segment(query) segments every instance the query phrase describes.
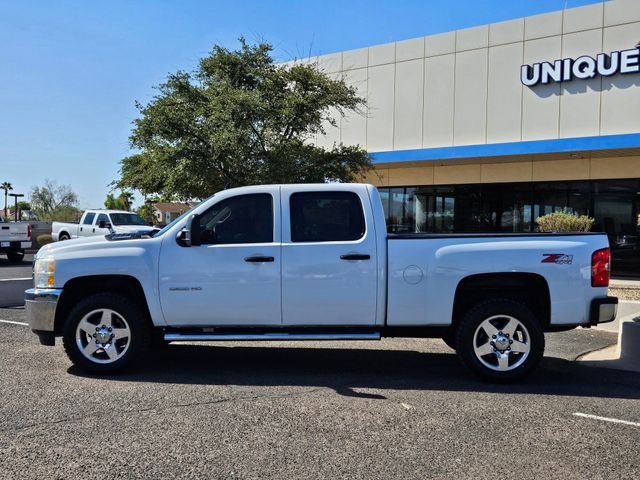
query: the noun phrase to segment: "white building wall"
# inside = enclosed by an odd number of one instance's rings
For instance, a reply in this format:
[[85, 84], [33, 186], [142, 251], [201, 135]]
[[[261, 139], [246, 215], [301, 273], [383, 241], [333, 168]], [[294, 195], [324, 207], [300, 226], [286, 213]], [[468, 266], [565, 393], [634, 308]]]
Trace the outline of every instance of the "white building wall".
[[326, 137], [317, 139], [318, 144], [329, 146], [335, 143], [358, 144], [370, 151], [382, 151], [618, 134], [640, 132], [640, 76], [634, 75], [573, 81], [566, 84], [539, 85], [533, 88], [521, 86], [519, 65], [633, 48], [640, 39], [640, 0], [613, 0], [582, 7], [482, 26], [311, 58], [323, 69], [355, 86], [368, 103], [366, 111], [338, 120], [339, 128], [328, 128]]

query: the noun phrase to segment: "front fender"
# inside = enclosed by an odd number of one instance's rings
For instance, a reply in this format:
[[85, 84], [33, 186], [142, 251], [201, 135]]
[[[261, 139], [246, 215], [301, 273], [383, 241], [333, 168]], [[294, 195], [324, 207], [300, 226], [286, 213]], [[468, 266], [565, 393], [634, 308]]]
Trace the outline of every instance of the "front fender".
[[152, 320], [155, 325], [165, 325], [159, 302], [157, 266], [158, 262], [159, 242], [154, 242], [152, 238], [140, 241], [136, 240], [117, 242], [104, 242], [82, 253], [70, 251], [54, 255], [55, 265], [55, 283], [56, 287], [64, 290], [65, 284], [76, 278], [114, 275], [131, 277], [138, 281], [142, 288]]

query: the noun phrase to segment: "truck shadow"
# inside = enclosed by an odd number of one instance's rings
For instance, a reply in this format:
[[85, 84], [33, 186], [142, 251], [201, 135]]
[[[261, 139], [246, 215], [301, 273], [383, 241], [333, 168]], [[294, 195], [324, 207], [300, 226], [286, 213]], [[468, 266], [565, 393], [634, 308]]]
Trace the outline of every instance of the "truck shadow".
[[6, 257], [0, 255], [0, 267], [4, 269], [8, 269], [12, 268], [13, 269], [29, 267], [30, 268], [33, 262], [28, 260], [23, 260], [17, 263], [10, 262]]
[[[404, 350], [385, 350], [353, 348], [320, 348], [187, 345], [173, 344], [155, 353], [134, 370], [102, 378], [113, 381], [146, 382], [165, 384], [193, 384], [216, 385], [324, 387], [329, 388], [344, 396], [374, 399], [385, 399], [384, 390], [444, 390], [466, 392], [476, 392], [640, 399], [640, 374], [584, 366], [579, 363], [547, 356], [534, 373], [519, 383], [508, 385], [491, 384], [479, 380], [463, 366], [455, 353], [428, 353]], [[82, 376], [87, 375], [72, 366], [68, 373]]]

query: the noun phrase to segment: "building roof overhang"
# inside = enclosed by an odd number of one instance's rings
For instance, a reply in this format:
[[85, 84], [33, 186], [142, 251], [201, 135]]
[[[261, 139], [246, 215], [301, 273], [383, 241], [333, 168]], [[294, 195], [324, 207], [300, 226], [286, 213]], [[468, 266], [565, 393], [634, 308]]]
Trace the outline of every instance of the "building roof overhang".
[[426, 162], [436, 165], [443, 165], [481, 163], [494, 163], [539, 160], [556, 160], [582, 158], [595, 158], [633, 156], [640, 156], [640, 133], [628, 134], [585, 137], [487, 144], [444, 147], [376, 152], [371, 152], [372, 163], [376, 166], [392, 166], [396, 167], [422, 165]]

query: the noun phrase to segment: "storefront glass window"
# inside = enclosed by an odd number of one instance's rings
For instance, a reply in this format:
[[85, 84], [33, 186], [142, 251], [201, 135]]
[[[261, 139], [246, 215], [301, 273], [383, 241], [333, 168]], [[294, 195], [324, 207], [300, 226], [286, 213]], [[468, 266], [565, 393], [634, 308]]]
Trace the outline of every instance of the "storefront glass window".
[[544, 214], [563, 210], [595, 217], [594, 231], [607, 232], [612, 249], [614, 274], [640, 276], [640, 229], [637, 224], [640, 211], [640, 180], [604, 180], [600, 181], [550, 182], [446, 186], [416, 186], [380, 188], [389, 233], [522, 232], [536, 232], [535, 218]]

